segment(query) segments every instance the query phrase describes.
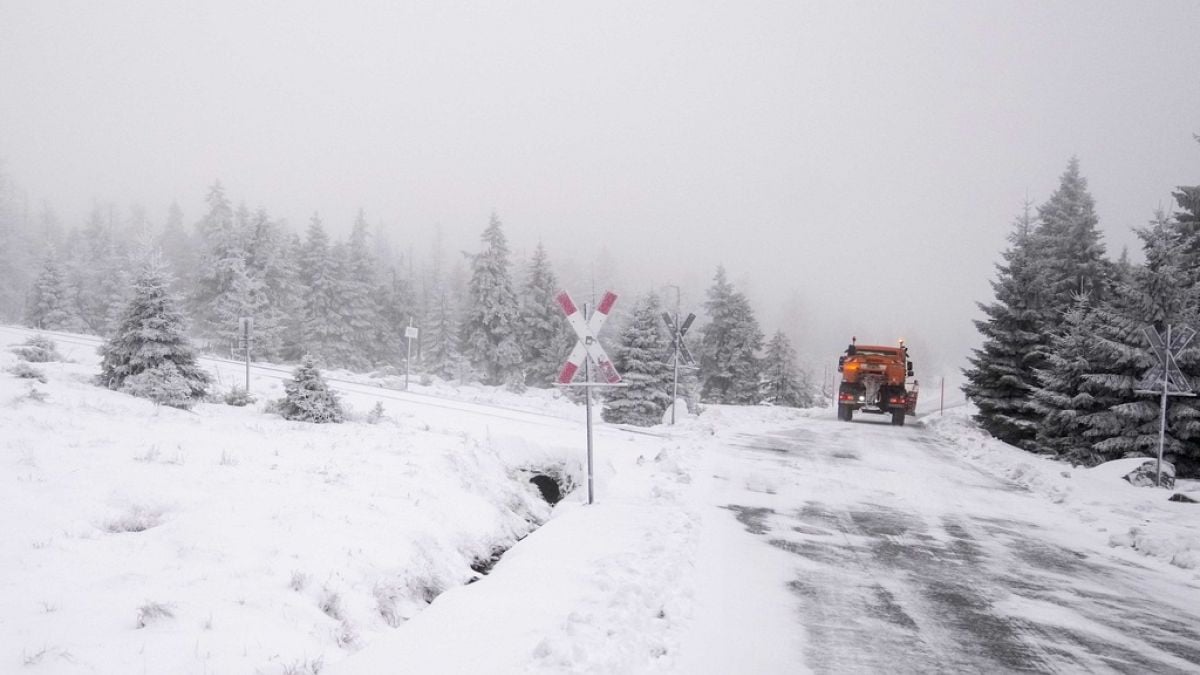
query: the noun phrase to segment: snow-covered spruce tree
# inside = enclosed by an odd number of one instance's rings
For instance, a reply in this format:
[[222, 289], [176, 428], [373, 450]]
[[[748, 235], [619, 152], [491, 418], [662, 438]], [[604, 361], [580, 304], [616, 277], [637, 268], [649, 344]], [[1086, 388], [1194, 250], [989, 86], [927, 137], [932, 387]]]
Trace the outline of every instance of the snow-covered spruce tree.
[[[247, 274], [245, 268], [246, 259], [244, 222], [245, 214], [238, 219], [219, 181], [212, 185], [206, 198], [208, 211], [196, 226], [200, 256], [190, 303], [198, 332], [212, 347], [227, 347], [236, 334], [237, 328], [236, 315], [247, 301], [246, 297], [230, 298], [231, 294], [248, 292]], [[230, 319], [232, 313], [234, 319], [231, 326]], [[240, 283], [239, 289], [233, 287]]]
[[1090, 465], [1097, 463], [1099, 455], [1093, 448], [1085, 419], [1093, 415], [1106, 414], [1110, 407], [1124, 401], [1103, 380], [1095, 378], [1099, 365], [1094, 360], [1097, 355], [1094, 340], [1099, 327], [1096, 313], [1087, 296], [1079, 296], [1074, 307], [1064, 316], [1064, 323], [1050, 345], [1046, 367], [1037, 371], [1038, 386], [1033, 393], [1032, 408], [1041, 418], [1036, 434], [1036, 449], [1040, 452], [1055, 455], [1071, 462]]
[[1003, 254], [1004, 263], [997, 265], [998, 275], [992, 283], [996, 302], [978, 305], [988, 319], [974, 322], [985, 341], [969, 360], [971, 367], [963, 371], [967, 381], [963, 388], [964, 393], [979, 409], [974, 418], [981, 427], [1000, 440], [1027, 449], [1032, 449], [1039, 415], [1032, 405], [1032, 392], [1037, 387], [1036, 370], [1043, 367], [1049, 339], [1049, 327], [1044, 324], [1041, 302], [1045, 294], [1042, 285], [1044, 278], [1037, 266], [1034, 250], [1033, 224], [1028, 203], [1023, 214], [1016, 222], [1009, 247]]
[[448, 380], [457, 376], [457, 367], [462, 361], [459, 345], [460, 326], [457, 299], [445, 262], [441, 230], [439, 226], [435, 231], [425, 275], [423, 305], [423, 322], [421, 338], [422, 364], [425, 371]]
[[74, 304], [71, 300], [71, 290], [64, 273], [57, 259], [57, 255], [53, 249], [49, 249], [44, 257], [42, 269], [33, 285], [27, 308], [26, 322], [37, 329], [52, 330], [77, 331], [82, 329], [82, 323], [74, 313]]
[[[1084, 434], [1095, 454], [1080, 459], [1090, 464], [1128, 456], [1147, 456], [1157, 453], [1160, 410], [1159, 399], [1134, 392], [1136, 384], [1151, 366], [1149, 347], [1142, 331], [1143, 326], [1152, 325], [1162, 333], [1168, 325], [1195, 324], [1195, 294], [1178, 281], [1185, 276], [1181, 268], [1184, 251], [1179, 235], [1161, 215], [1149, 228], [1138, 229], [1138, 234], [1143, 240], [1146, 263], [1135, 270], [1129, 282], [1112, 294], [1112, 298], [1098, 309], [1096, 330], [1088, 347], [1095, 368], [1084, 377], [1091, 391], [1115, 401], [1104, 410], [1083, 416]], [[1167, 419], [1166, 454], [1173, 458], [1188, 457], [1187, 445], [1199, 436], [1197, 404], [1193, 399], [1170, 398]], [[1200, 372], [1200, 349], [1192, 346], [1180, 355], [1179, 364], [1185, 375], [1194, 379]]]
[[271, 359], [284, 358], [288, 317], [297, 312], [298, 296], [296, 289], [296, 267], [293, 259], [289, 254], [290, 242], [278, 223], [272, 220], [264, 210], [260, 209], [254, 215], [250, 225], [246, 250], [245, 273], [252, 282], [256, 295], [252, 298], [249, 316], [254, 317], [254, 358]]
[[757, 354], [762, 348], [763, 335], [747, 298], [729, 283], [723, 265], [717, 271], [705, 305], [710, 321], [702, 330], [700, 366], [703, 383], [701, 396], [707, 402], [730, 404], [754, 404], [759, 402], [760, 366]]
[[1094, 200], [1088, 191], [1086, 179], [1081, 175], [1078, 158], [1072, 157], [1061, 177], [1059, 187], [1046, 202], [1038, 207], [1039, 224], [1034, 233], [1034, 248], [1044, 291], [1042, 307], [1048, 326], [1057, 326], [1077, 295], [1086, 294], [1096, 300], [1103, 300], [1112, 274], [1111, 265], [1105, 258], [1105, 248], [1100, 235]]
[[195, 354], [185, 334], [183, 318], [168, 288], [169, 281], [161, 263], [151, 259], [136, 278], [132, 300], [114, 333], [100, 348], [102, 358], [99, 382], [102, 386], [151, 399], [160, 404], [187, 409], [206, 396], [211, 377], [197, 364]]
[[340, 309], [349, 342], [346, 352], [347, 367], [360, 371], [369, 369], [373, 364], [382, 360], [389, 347], [398, 343], [402, 334], [394, 331], [394, 327], [386, 325], [382, 320], [381, 308], [379, 304], [377, 269], [371, 245], [369, 229], [364, 212], [360, 209], [353, 226], [346, 250], [346, 267], [342, 290], [343, 299]]
[[344, 414], [336, 393], [329, 389], [320, 372], [312, 355], [305, 355], [294, 372], [293, 379], [284, 383], [286, 396], [277, 403], [277, 409], [285, 419], [317, 423], [341, 423], [344, 419]]
[[343, 266], [344, 255], [330, 246], [329, 240], [319, 216], [314, 215], [308, 228], [305, 242], [300, 253], [300, 281], [303, 289], [299, 331], [301, 344], [308, 353], [315, 355], [329, 366], [345, 366], [345, 353], [349, 344], [349, 334], [341, 315]]
[[663, 359], [669, 343], [662, 332], [661, 309], [657, 294], [649, 293], [639, 300], [628, 324], [621, 334], [620, 342], [613, 357], [615, 366], [627, 386], [612, 389], [606, 394], [602, 417], [606, 422], [651, 426], [661, 423], [664, 413], [672, 401], [668, 383], [670, 379], [670, 367]]
[[168, 210], [167, 219], [157, 241], [158, 247], [173, 278], [173, 290], [178, 297], [184, 297], [185, 293], [194, 287], [194, 276], [197, 266], [196, 243], [185, 227], [183, 210], [173, 201]]
[[485, 249], [471, 257], [471, 274], [464, 326], [463, 350], [475, 369], [483, 375], [486, 384], [514, 384], [514, 377], [521, 371], [522, 353], [517, 332], [518, 304], [509, 269], [509, 251], [500, 220], [494, 213], [482, 236]]
[[796, 361], [797, 355], [784, 331], [778, 330], [768, 343], [763, 361], [763, 373], [762, 400], [778, 406], [795, 407], [808, 407], [813, 405], [813, 395], [807, 386], [806, 379], [800, 371]]
[[530, 262], [528, 273], [522, 290], [519, 320], [519, 333], [525, 356], [526, 384], [536, 387], [549, 387], [554, 384], [559, 370], [574, 341], [571, 331], [555, 301], [555, 297], [560, 289], [558, 281], [543, 245], [539, 243]]

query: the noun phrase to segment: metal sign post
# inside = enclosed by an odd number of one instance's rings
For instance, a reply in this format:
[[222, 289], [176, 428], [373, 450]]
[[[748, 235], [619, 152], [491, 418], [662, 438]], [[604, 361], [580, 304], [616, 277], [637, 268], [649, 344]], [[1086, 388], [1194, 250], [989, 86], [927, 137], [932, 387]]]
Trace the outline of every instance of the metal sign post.
[[419, 329], [411, 325], [411, 320], [409, 325], [405, 330], [405, 337], [407, 341], [406, 371], [404, 391], [408, 391], [411, 370], [412, 350], [413, 340], [417, 338], [419, 334]]
[[681, 325], [679, 321], [679, 312], [678, 307], [674, 318], [667, 312], [662, 312], [662, 317], [672, 337], [670, 356], [673, 366], [673, 392], [671, 408], [671, 425], [676, 424], [676, 411], [678, 396], [679, 368], [682, 360], [686, 367], [694, 367], [694, 360], [683, 339], [696, 317], [694, 313], [690, 313]]
[[[622, 386], [621, 377], [596, 337], [617, 299], [617, 295], [608, 290], [594, 313], [589, 313], [586, 303], [582, 311], [578, 309], [566, 291], [562, 291], [555, 297], [568, 322], [578, 337], [578, 341], [560, 372], [557, 382], [558, 386], [576, 386], [585, 388], [588, 505], [594, 503], [592, 388]], [[582, 365], [584, 373], [584, 383], [572, 384], [575, 375], [580, 369]], [[604, 382], [592, 382], [592, 367], [594, 363]]]
[[250, 394], [250, 370], [252, 341], [253, 317], [239, 317], [239, 346], [244, 350], [245, 356], [245, 376], [246, 380], [245, 389], [246, 393]]
[[1172, 326], [1168, 325], [1165, 338], [1152, 326], [1143, 326], [1142, 331], [1150, 345], [1156, 363], [1137, 385], [1135, 389], [1136, 394], [1160, 395], [1160, 422], [1159, 445], [1156, 463], [1156, 487], [1161, 487], [1161, 467], [1164, 451], [1167, 404], [1169, 396], [1195, 396], [1189, 381], [1179, 368], [1176, 359], [1181, 351], [1189, 344], [1196, 334], [1195, 330], [1185, 325], [1172, 335]]

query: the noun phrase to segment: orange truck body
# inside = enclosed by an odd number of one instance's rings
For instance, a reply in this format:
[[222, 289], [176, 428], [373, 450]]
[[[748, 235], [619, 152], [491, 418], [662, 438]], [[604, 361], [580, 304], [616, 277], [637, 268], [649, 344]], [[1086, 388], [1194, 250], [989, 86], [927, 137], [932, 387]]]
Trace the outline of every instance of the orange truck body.
[[891, 414], [893, 424], [903, 425], [906, 416], [914, 413], [917, 399], [917, 384], [915, 380], [910, 385], [909, 380], [913, 375], [912, 364], [908, 359], [908, 351], [902, 341], [898, 346], [858, 345], [854, 343], [839, 360], [838, 370], [843, 374], [838, 396], [838, 417], [849, 422], [856, 411], [880, 414]]

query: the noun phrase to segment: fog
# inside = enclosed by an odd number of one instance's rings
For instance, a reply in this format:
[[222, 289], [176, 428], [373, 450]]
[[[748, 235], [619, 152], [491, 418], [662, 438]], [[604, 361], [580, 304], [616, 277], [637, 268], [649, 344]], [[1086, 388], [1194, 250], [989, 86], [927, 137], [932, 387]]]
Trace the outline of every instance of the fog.
[[1051, 194], [1070, 157], [1078, 156], [1097, 205], [1110, 256], [1138, 245], [1129, 228], [1146, 222], [1177, 185], [1200, 183], [1200, 59], [1200, 2], [803, 3], [799, 2], [415, 3], [205, 2], [0, 2], [0, 160], [33, 209], [49, 202], [67, 226], [81, 224], [94, 200], [143, 205], [158, 223], [175, 200], [192, 223], [201, 216], [206, 187], [219, 178], [231, 196], [302, 227], [315, 210], [340, 235], [361, 208], [418, 258], [440, 223], [450, 249], [474, 249], [492, 211], [498, 213], [518, 254], [543, 241], [564, 278], [602, 277], [626, 297], [678, 284], [684, 311], [697, 310], [718, 263], [751, 296], [765, 331], [788, 329], [819, 376], [854, 333], [865, 343], [909, 339], [920, 377], [953, 385], [977, 334], [973, 326], [1010, 226], [1027, 198], [1038, 204]]

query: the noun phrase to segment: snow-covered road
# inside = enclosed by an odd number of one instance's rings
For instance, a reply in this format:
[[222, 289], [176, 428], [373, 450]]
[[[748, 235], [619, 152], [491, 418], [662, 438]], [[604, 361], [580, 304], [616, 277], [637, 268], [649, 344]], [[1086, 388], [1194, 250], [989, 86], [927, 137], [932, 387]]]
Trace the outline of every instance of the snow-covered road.
[[[719, 511], [742, 526], [745, 547], [777, 550], [777, 556], [754, 552], [759, 567], [728, 577], [727, 585], [705, 593], [724, 598], [762, 597], [761, 580], [788, 577], [774, 592], [790, 596], [798, 637], [796, 658], [815, 672], [1200, 672], [1200, 589], [1189, 575], [1119, 557], [1097, 536], [1091, 535], [1072, 514], [1041, 496], [983, 473], [921, 427], [898, 428], [866, 418], [847, 425], [829, 415], [779, 433], [741, 435], [714, 460], [711, 524]], [[702, 619], [680, 672], [723, 671], [748, 655], [738, 653], [745, 629], [723, 635], [715, 624], [705, 631]], [[747, 551], [728, 550], [726, 556], [748, 558]]]

